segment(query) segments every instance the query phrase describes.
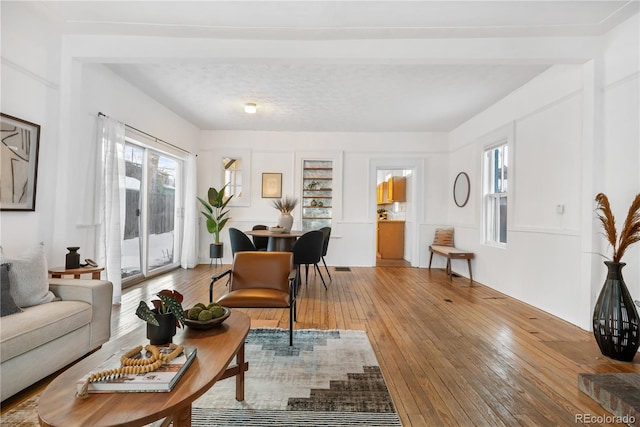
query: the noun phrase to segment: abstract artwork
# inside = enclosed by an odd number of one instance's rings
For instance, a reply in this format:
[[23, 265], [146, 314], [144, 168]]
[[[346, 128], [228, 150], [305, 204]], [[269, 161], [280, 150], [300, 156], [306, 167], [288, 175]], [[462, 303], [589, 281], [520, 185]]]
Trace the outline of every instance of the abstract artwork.
[[0, 211], [35, 211], [38, 152], [40, 129], [39, 125], [8, 115], [0, 113]]
[[282, 173], [262, 173], [262, 198], [278, 198], [282, 197]]

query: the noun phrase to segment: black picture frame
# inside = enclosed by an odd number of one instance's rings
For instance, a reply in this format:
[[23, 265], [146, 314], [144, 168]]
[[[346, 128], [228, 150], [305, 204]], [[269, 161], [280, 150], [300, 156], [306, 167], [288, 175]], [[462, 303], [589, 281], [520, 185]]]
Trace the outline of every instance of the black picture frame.
[[0, 112], [0, 211], [35, 211], [36, 205], [37, 174], [39, 155], [40, 125]]

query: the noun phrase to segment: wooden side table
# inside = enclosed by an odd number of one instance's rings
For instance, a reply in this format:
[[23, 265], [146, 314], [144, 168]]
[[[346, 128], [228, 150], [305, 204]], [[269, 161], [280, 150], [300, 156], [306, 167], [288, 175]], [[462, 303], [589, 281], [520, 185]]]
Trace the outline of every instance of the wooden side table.
[[104, 267], [92, 267], [88, 266], [72, 269], [67, 269], [64, 267], [54, 267], [48, 270], [48, 273], [54, 278], [61, 278], [66, 275], [73, 275], [73, 279], [80, 279], [82, 274], [91, 274], [91, 278], [98, 280], [100, 279], [100, 272], [104, 270]]

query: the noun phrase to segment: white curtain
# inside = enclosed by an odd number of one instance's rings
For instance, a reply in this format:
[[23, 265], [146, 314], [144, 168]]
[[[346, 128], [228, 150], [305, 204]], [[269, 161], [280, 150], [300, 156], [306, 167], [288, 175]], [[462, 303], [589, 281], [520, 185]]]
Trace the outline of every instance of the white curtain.
[[106, 279], [113, 283], [113, 304], [120, 304], [122, 292], [121, 268], [122, 244], [124, 233], [126, 198], [124, 150], [125, 140], [125, 125], [106, 116], [99, 116], [97, 141], [99, 160], [97, 183], [99, 187], [99, 195], [97, 199], [98, 231], [98, 263], [105, 266]]
[[198, 212], [196, 208], [197, 198], [196, 200], [197, 185], [196, 158], [194, 154], [189, 154], [185, 162], [185, 180], [184, 223], [183, 238], [181, 254], [181, 268], [195, 268], [197, 261], [197, 243]]

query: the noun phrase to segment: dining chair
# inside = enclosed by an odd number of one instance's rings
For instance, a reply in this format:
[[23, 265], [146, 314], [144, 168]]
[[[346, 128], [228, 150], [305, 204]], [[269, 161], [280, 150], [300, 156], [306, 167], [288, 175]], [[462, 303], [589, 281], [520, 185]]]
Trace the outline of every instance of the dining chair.
[[[261, 251], [265, 251], [267, 250], [269, 238], [267, 237], [256, 236], [252, 236], [254, 245], [257, 250]], [[252, 229], [253, 230], [268, 230], [268, 226], [260, 224], [258, 225], [254, 225]]]
[[326, 226], [320, 229], [323, 233], [323, 241], [322, 254], [321, 258], [324, 265], [330, 281], [332, 281], [332, 277], [331, 276], [324, 257], [327, 255], [327, 252], [331, 234], [331, 227]]
[[323, 242], [323, 232], [319, 230], [314, 231], [310, 231], [304, 234], [297, 239], [292, 248], [293, 256], [293, 261], [296, 266], [297, 274], [297, 286], [299, 287], [301, 281], [300, 277], [301, 273], [300, 265], [305, 265], [305, 284], [308, 284], [308, 279], [309, 265], [313, 265], [319, 275], [326, 290], [327, 288], [326, 283], [318, 266], [322, 256]]
[[288, 252], [245, 251], [236, 254], [231, 268], [212, 277], [209, 293], [209, 300], [213, 303], [213, 288], [215, 283], [228, 275], [228, 291], [215, 301], [224, 307], [239, 308], [260, 308], [289, 309], [290, 346], [293, 345], [293, 322], [297, 320], [296, 305], [296, 280], [297, 272], [293, 264], [293, 254]]
[[245, 233], [238, 229], [234, 228], [230, 228], [229, 232], [232, 254], [233, 257], [237, 252], [252, 251], [256, 251], [256, 248], [250, 238]]

